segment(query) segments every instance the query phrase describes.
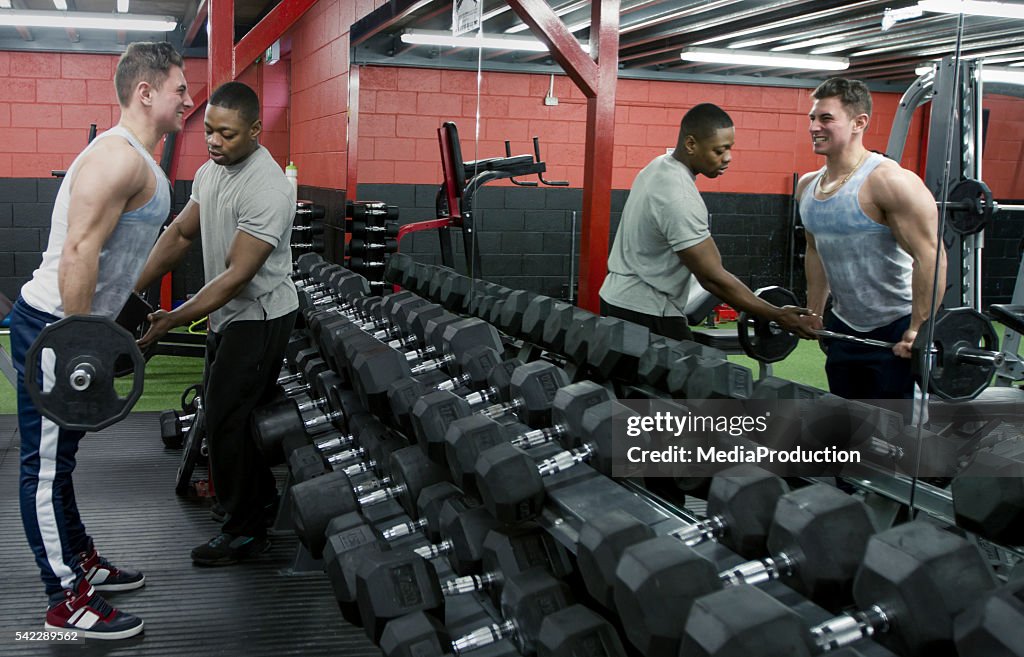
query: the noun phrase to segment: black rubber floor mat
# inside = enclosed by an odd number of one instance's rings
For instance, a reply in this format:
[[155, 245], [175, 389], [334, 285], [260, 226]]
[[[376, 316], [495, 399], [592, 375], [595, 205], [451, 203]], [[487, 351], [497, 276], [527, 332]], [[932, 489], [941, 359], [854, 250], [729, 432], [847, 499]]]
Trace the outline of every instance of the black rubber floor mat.
[[225, 568], [202, 568], [191, 565], [190, 549], [217, 534], [219, 525], [210, 519], [208, 506], [175, 496], [173, 483], [181, 452], [165, 449], [160, 438], [158, 413], [135, 413], [117, 425], [86, 437], [80, 446], [74, 479], [79, 508], [99, 551], [114, 563], [144, 571], [147, 585], [137, 591], [107, 594], [108, 601], [145, 619], [145, 633], [140, 637], [119, 641], [92, 640], [67, 646], [15, 640], [15, 632], [41, 632], [46, 603], [38, 572], [22, 530], [18, 502], [19, 441], [15, 416], [0, 416], [0, 564], [4, 573], [0, 603], [0, 656], [45, 655], [205, 656], [340, 655], [355, 657], [380, 655], [360, 630], [344, 622], [332, 596], [328, 579], [321, 573], [286, 575], [298, 545], [293, 537], [275, 538], [272, 550], [256, 559]]

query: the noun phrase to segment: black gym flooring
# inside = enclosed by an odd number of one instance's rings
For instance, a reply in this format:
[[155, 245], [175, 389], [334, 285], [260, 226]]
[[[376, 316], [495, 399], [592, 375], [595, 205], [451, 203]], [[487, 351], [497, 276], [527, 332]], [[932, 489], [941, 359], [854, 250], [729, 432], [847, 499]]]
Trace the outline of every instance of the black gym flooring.
[[89, 655], [172, 656], [243, 655], [250, 657], [278, 655], [315, 655], [375, 656], [380, 654], [359, 629], [344, 622], [331, 594], [330, 585], [323, 573], [287, 574], [298, 546], [295, 537], [277, 538], [270, 552], [254, 560], [222, 568], [202, 568], [191, 565], [190, 549], [215, 535], [219, 528], [202, 503], [174, 495], [174, 479], [181, 452], [166, 450], [159, 439], [158, 413], [134, 413], [121, 423], [82, 439], [74, 478], [78, 503], [83, 519], [100, 552], [113, 562], [144, 571], [147, 582], [141, 590], [107, 595], [112, 603], [144, 618], [146, 631], [140, 637], [119, 641], [88, 640], [84, 643], [59, 645], [15, 640], [15, 632], [42, 631], [46, 602], [38, 572], [22, 530], [18, 502], [19, 441], [15, 416], [0, 416], [0, 653], [7, 657], [26, 655]]

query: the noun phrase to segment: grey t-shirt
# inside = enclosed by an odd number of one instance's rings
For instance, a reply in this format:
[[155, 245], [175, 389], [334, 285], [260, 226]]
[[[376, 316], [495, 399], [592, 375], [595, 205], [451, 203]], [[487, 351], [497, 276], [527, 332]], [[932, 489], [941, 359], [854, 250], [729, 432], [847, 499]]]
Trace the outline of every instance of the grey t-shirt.
[[199, 204], [205, 278], [209, 282], [225, 271], [227, 254], [237, 231], [243, 231], [272, 245], [274, 249], [261, 268], [240, 294], [209, 316], [211, 330], [220, 331], [233, 321], [276, 319], [298, 308], [298, 302], [295, 287], [290, 277], [291, 269], [290, 235], [295, 213], [296, 194], [280, 167], [265, 148], [261, 146], [239, 164], [224, 166], [208, 161], [195, 174], [191, 200]]
[[637, 174], [627, 199], [608, 260], [608, 273], [599, 293], [606, 302], [625, 309], [655, 316], [683, 316], [691, 274], [675, 252], [695, 246], [710, 237], [708, 212], [695, 184], [695, 176], [689, 168], [667, 153], [656, 158]]

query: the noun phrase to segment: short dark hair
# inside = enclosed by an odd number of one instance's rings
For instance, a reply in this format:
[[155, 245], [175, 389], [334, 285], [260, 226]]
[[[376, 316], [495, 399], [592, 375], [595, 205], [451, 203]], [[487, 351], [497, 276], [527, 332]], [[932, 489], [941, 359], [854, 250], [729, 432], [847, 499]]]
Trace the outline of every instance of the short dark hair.
[[872, 111], [872, 100], [870, 92], [866, 84], [861, 81], [836, 77], [829, 79], [822, 83], [812, 92], [811, 97], [817, 100], [834, 97], [838, 98], [851, 118], [861, 114], [867, 114], [870, 118]]
[[217, 88], [209, 98], [209, 104], [227, 109], [237, 110], [241, 118], [248, 123], [253, 123], [259, 119], [259, 99], [255, 91], [245, 84], [237, 81], [231, 81], [223, 84]]
[[118, 61], [114, 78], [115, 87], [119, 103], [123, 107], [127, 107], [130, 103], [134, 88], [142, 80], [157, 88], [167, 79], [172, 66], [184, 68], [183, 59], [170, 43], [164, 42], [136, 42], [129, 45]]
[[710, 103], [703, 103], [695, 106], [688, 111], [681, 120], [679, 139], [680, 143], [688, 136], [693, 136], [696, 140], [701, 141], [710, 137], [718, 130], [733, 127], [733, 122], [730, 116], [718, 106]]

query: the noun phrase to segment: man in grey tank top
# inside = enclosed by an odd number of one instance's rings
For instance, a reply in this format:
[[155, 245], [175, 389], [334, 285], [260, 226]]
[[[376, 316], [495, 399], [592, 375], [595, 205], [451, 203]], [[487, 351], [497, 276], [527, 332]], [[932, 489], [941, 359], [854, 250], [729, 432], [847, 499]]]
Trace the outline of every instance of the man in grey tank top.
[[[832, 78], [813, 91], [809, 130], [814, 151], [827, 159], [824, 169], [804, 175], [798, 183], [797, 196], [807, 239], [806, 266], [808, 305], [816, 314], [805, 320], [809, 326], [896, 343], [892, 351], [838, 340], [822, 339], [827, 352], [826, 371], [831, 392], [851, 399], [889, 399], [912, 398], [914, 389], [909, 357], [919, 327], [933, 312], [942, 298], [933, 288], [934, 277], [945, 285], [945, 256], [938, 234], [937, 210], [934, 198], [917, 175], [881, 155], [867, 151], [862, 141], [872, 115], [869, 89], [860, 81]], [[825, 309], [830, 293], [833, 305], [826, 313]]]
[[[11, 327], [12, 356], [18, 373], [19, 427], [21, 442], [20, 506], [24, 529], [50, 600], [44, 627], [52, 631], [77, 632], [79, 636], [97, 639], [123, 639], [143, 632], [143, 620], [110, 606], [96, 591], [123, 591], [142, 587], [145, 579], [142, 573], [118, 568], [98, 554], [78, 512], [72, 480], [78, 446], [85, 432], [63, 430], [37, 412], [24, 388], [25, 353], [45, 326], [65, 316], [86, 314], [116, 317], [131, 291], [131, 281], [138, 273], [170, 209], [169, 182], [151, 155], [165, 134], [181, 130], [185, 112], [194, 105], [187, 89], [181, 56], [167, 43], [133, 43], [119, 59], [114, 79], [121, 115], [118, 124], [97, 137], [71, 164], [60, 186], [52, 216], [48, 246], [40, 264], [13, 307]], [[43, 384], [54, 382], [53, 360], [43, 357], [40, 367]]]
[[299, 306], [291, 274], [290, 236], [295, 213], [295, 193], [281, 167], [257, 140], [262, 131], [257, 93], [240, 82], [228, 82], [211, 93], [205, 115], [206, 140], [211, 159], [196, 172], [190, 201], [159, 238], [136, 285], [143, 290], [185, 257], [194, 239], [201, 236], [206, 284], [189, 300], [171, 312], [158, 311], [150, 315], [151, 328], [139, 343], [143, 347], [157, 340], [170, 329], [209, 316], [204, 379], [205, 426], [213, 482], [226, 515], [219, 534], [191, 551], [194, 563], [207, 566], [229, 565], [269, 549], [265, 519], [278, 502], [276, 481], [251, 432], [251, 414], [256, 407], [271, 400], [276, 392], [276, 379]]
[[608, 273], [600, 290], [602, 313], [646, 326], [654, 333], [675, 339], [693, 339], [684, 312], [688, 287], [695, 277], [707, 291], [736, 308], [773, 320], [785, 328], [809, 338], [816, 337], [798, 321], [809, 310], [792, 306], [779, 308], [755, 296], [748, 287], [723, 267], [719, 251], [710, 233], [708, 211], [696, 186], [697, 175], [715, 178], [724, 173], [730, 163], [735, 130], [728, 114], [716, 105], [704, 103], [691, 108], [682, 119], [674, 153], [658, 156], [638, 174], [628, 196], [608, 260]]

